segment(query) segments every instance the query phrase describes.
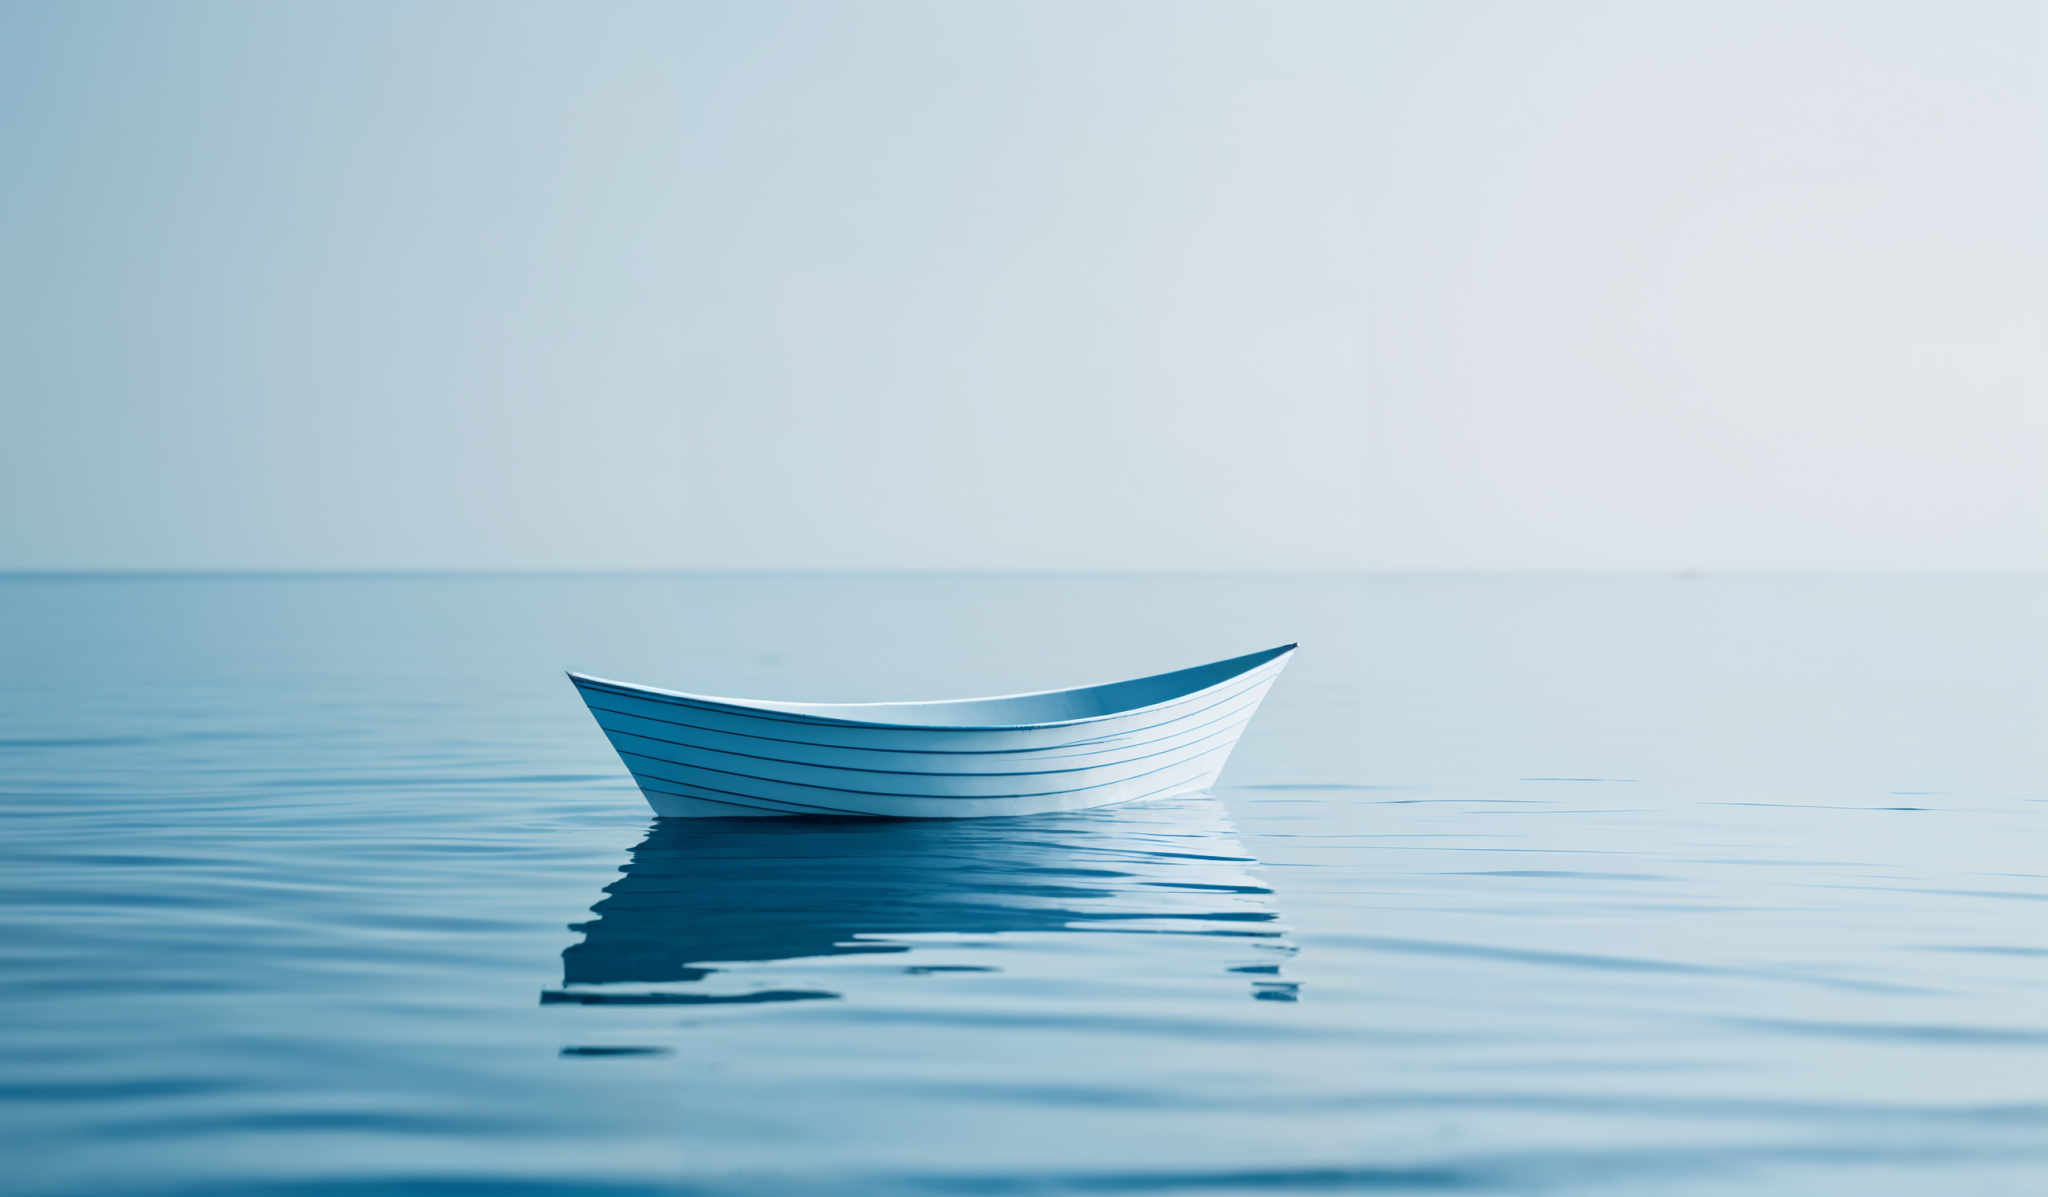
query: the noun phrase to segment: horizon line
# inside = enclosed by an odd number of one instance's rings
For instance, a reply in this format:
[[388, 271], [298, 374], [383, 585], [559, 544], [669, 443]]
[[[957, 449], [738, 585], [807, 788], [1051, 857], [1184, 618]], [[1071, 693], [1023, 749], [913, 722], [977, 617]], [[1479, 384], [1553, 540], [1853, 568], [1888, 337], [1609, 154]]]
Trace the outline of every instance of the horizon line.
[[1557, 566], [1278, 568], [1147, 568], [1125, 569], [1036, 567], [682, 567], [648, 568], [584, 567], [550, 568], [488, 567], [116, 567], [0, 569], [0, 581], [145, 578], [334, 578], [453, 578], [847, 576], [883, 577], [934, 576], [1009, 578], [1040, 577], [1341, 577], [1533, 575], [1566, 576], [1613, 575], [1685, 579], [1714, 576], [1965, 575], [2030, 576], [2048, 574], [2048, 563], [2040, 566]]

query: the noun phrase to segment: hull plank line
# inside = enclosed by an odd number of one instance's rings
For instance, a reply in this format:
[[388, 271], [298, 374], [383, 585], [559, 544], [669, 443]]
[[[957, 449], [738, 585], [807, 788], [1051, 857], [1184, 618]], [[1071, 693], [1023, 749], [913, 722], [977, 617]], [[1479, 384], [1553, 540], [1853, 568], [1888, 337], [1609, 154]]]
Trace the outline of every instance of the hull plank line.
[[983, 699], [869, 704], [791, 703], [708, 697], [570, 674], [577, 691], [657, 815], [664, 817], [802, 817], [959, 818], [1032, 814], [1112, 805], [1213, 787], [1236, 743], [1295, 649], [1288, 645], [1192, 668], [1103, 685]]

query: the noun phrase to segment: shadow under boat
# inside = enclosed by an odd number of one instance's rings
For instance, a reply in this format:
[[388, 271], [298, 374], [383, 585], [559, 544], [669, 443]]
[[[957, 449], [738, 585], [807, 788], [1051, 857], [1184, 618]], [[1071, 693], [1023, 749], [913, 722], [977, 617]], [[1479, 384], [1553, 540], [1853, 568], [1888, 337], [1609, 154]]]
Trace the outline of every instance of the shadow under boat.
[[858, 955], [903, 955], [903, 974], [998, 971], [999, 964], [928, 964], [929, 948], [977, 959], [973, 939], [1019, 933], [1138, 933], [1199, 937], [1214, 948], [1214, 968], [1244, 975], [1253, 998], [1293, 1001], [1294, 985], [1280, 978], [1280, 965], [1293, 950], [1279, 925], [1271, 891], [1259, 882], [1221, 803], [1213, 794], [1201, 793], [1132, 806], [1008, 819], [934, 821], [657, 820], [586, 921], [569, 927], [584, 937], [564, 951], [562, 986], [542, 993], [543, 1003], [703, 1005], [837, 998], [839, 989], [806, 986], [732, 989], [733, 973], [757, 964]]

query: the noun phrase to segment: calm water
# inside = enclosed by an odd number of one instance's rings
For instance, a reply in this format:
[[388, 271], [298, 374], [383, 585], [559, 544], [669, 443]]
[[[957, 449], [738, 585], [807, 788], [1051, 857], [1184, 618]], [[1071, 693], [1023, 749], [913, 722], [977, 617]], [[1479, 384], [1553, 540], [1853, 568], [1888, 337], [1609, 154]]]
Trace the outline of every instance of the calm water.
[[[2033, 1194], [2048, 1190], [2048, 591], [2042, 578], [991, 579], [895, 577], [263, 578], [19, 579], [0, 582], [0, 1187], [35, 1193], [1275, 1192]], [[855, 700], [1013, 691], [1150, 671], [1297, 639], [1304, 645], [1215, 794], [1077, 816], [939, 824], [655, 823], [559, 671], [566, 667], [713, 692]]]

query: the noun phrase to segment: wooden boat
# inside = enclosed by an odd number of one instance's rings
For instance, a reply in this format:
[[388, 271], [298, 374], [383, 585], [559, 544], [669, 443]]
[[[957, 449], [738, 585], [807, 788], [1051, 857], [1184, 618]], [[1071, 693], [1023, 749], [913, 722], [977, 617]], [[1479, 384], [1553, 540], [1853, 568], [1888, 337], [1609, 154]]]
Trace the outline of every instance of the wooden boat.
[[1102, 685], [977, 699], [851, 704], [787, 702], [708, 697], [569, 673], [570, 678], [657, 815], [668, 817], [850, 816], [897, 818], [952, 818], [1019, 815], [1090, 808], [1205, 789], [1214, 784], [1239, 736], [1296, 647], [1292, 644], [1181, 670]]

